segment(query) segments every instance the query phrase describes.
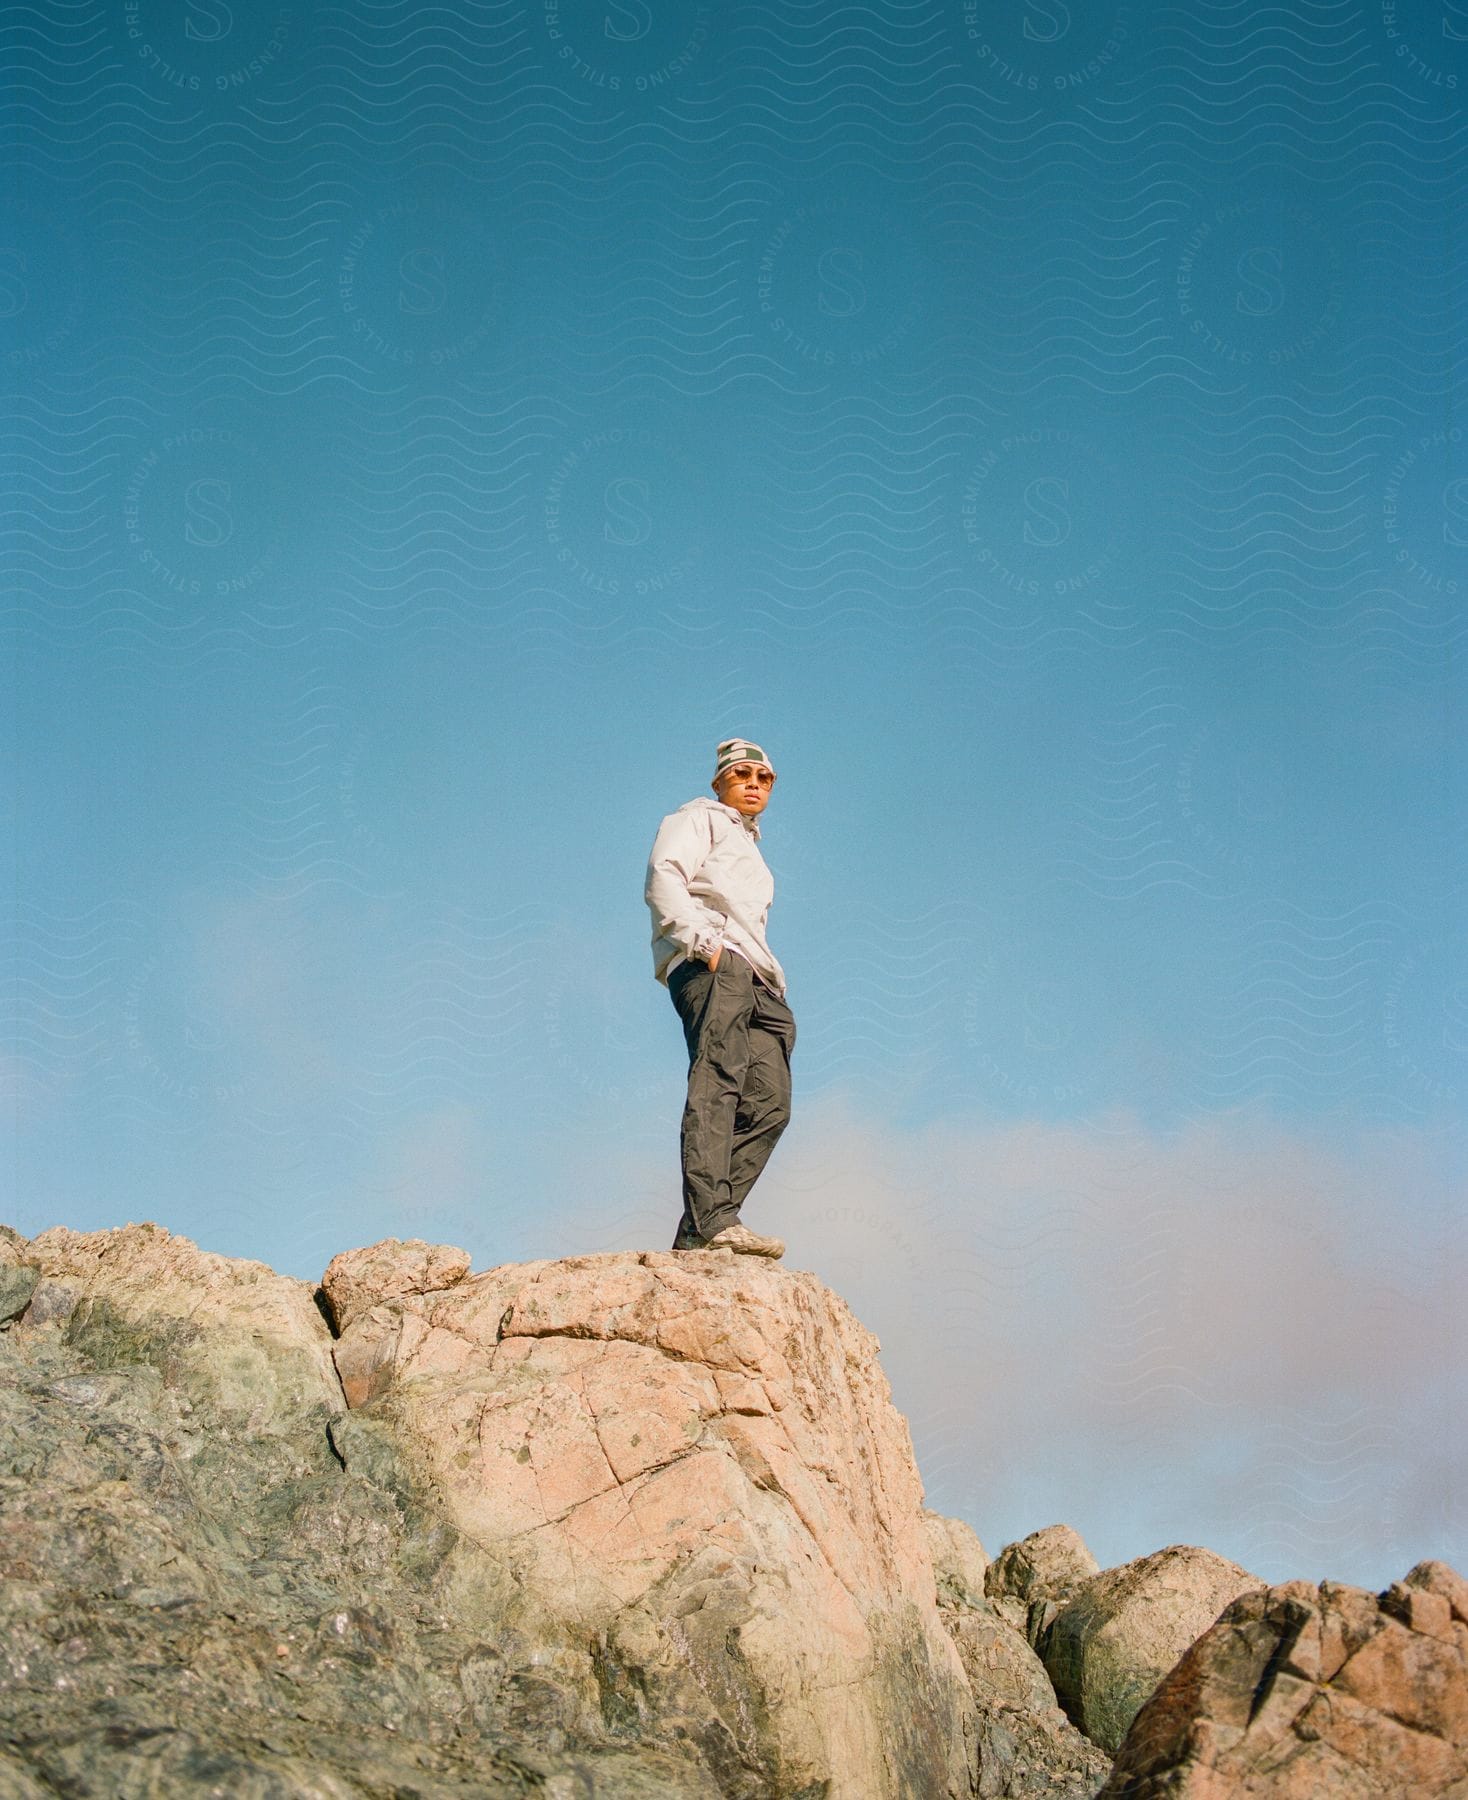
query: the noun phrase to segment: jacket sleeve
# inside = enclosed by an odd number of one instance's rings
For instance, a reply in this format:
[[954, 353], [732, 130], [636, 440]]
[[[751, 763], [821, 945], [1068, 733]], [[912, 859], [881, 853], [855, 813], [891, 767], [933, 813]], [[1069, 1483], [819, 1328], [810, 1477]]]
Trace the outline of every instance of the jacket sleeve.
[[680, 812], [664, 818], [656, 837], [648, 864], [644, 895], [653, 917], [655, 937], [666, 937], [676, 942], [684, 954], [705, 960], [723, 940], [723, 921], [688, 890], [711, 846], [705, 816]]

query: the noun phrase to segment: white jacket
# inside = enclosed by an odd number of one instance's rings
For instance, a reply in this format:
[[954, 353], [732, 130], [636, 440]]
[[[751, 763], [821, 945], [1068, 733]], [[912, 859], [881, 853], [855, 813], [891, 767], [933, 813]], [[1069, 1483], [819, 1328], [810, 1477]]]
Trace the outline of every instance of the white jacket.
[[668, 967], [680, 954], [706, 960], [722, 944], [745, 956], [762, 978], [783, 997], [786, 986], [785, 974], [765, 940], [765, 926], [774, 891], [774, 880], [758, 848], [759, 825], [715, 799], [700, 796], [663, 819], [651, 851], [644, 894], [652, 915], [653, 953], [655, 977], [666, 985]]

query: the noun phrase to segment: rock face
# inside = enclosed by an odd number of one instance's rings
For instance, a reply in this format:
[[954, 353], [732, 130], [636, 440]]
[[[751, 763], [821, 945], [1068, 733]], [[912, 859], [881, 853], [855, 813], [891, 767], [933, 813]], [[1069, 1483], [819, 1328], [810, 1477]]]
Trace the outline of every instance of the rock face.
[[935, 1575], [940, 1606], [977, 1607], [984, 1603], [986, 1577], [989, 1561], [977, 1534], [965, 1523], [925, 1509], [922, 1518]]
[[1091, 1577], [1060, 1610], [1040, 1640], [1040, 1653], [1064, 1711], [1095, 1742], [1113, 1752], [1120, 1746], [1141, 1706], [1186, 1649], [1211, 1626], [1231, 1600], [1262, 1585], [1243, 1568], [1202, 1548], [1173, 1546]]
[[938, 1593], [941, 1613], [960, 1655], [974, 1701], [970, 1731], [973, 1792], [984, 1800], [1092, 1800], [1109, 1773], [1110, 1759], [1078, 1731], [1060, 1710], [1044, 1667], [1021, 1633], [1008, 1624], [982, 1595], [960, 1599], [940, 1569]]
[[877, 1364], [877, 1343], [817, 1279], [747, 1258], [652, 1253], [578, 1258], [497, 1268], [442, 1293], [400, 1295], [354, 1320], [336, 1346], [336, 1362], [356, 1417], [385, 1429], [427, 1473], [457, 1531], [494, 1554], [514, 1580], [513, 1627], [526, 1642], [598, 1646], [584, 1673], [587, 1702], [661, 1742], [692, 1746], [727, 1794], [837, 1794], [876, 1800], [966, 1794], [964, 1672], [935, 1607], [935, 1579], [909, 1436]]
[[12, 1228], [0, 1226], [0, 1328], [25, 1311], [39, 1279], [39, 1271], [23, 1261], [25, 1242]]
[[1282, 1800], [1453, 1800], [1468, 1792], [1468, 1582], [1441, 1563], [1426, 1562], [1379, 1597], [1349, 1586], [1298, 1581], [1244, 1595], [1183, 1656], [1139, 1714], [1104, 1791], [1107, 1800], [1233, 1800], [1256, 1795]]
[[[1091, 1800], [1110, 1769], [1109, 1759], [1081, 1735], [1059, 1709], [1049, 1676], [1020, 1629], [985, 1594], [986, 1581], [994, 1572], [979, 1540], [968, 1524], [927, 1511], [923, 1516], [933, 1562], [940, 1613], [959, 1654], [974, 1702], [969, 1730], [973, 1793], [989, 1800]], [[1015, 1545], [1003, 1552], [1010, 1569], [1016, 1567]], [[1035, 1538], [1061, 1533], [1081, 1543], [1066, 1527]]]

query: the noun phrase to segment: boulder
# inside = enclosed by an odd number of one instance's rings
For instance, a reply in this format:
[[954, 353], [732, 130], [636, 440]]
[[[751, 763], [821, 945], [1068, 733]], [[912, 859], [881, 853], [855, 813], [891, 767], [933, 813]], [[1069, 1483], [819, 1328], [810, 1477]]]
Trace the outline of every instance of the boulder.
[[1063, 1604], [1087, 1581], [1099, 1573], [1100, 1566], [1079, 1535], [1069, 1526], [1059, 1524], [1044, 1528], [1005, 1548], [987, 1571], [985, 1592], [1003, 1618], [1023, 1632], [1031, 1646], [1036, 1646]]
[[1296, 1581], [1246, 1594], [1230, 1604], [1216, 1624], [1192, 1645], [1143, 1707], [1130, 1730], [1103, 1794], [1110, 1800], [1232, 1800], [1257, 1795], [1277, 1800], [1446, 1800], [1468, 1794], [1468, 1582], [1444, 1564], [1426, 1561], [1380, 1596], [1342, 1584]]
[[984, 1602], [984, 1583], [989, 1561], [979, 1537], [967, 1523], [925, 1509], [921, 1515], [935, 1574], [939, 1605], [979, 1606]]
[[321, 1294], [329, 1319], [338, 1335], [356, 1318], [383, 1300], [451, 1288], [464, 1279], [472, 1263], [468, 1253], [455, 1247], [429, 1244], [422, 1240], [385, 1239], [367, 1247], [343, 1252], [334, 1257], [322, 1277]]
[[637, 1252], [498, 1267], [443, 1291], [387, 1299], [348, 1325], [334, 1350], [346, 1393], [362, 1419], [386, 1430], [440, 1494], [456, 1529], [494, 1555], [510, 1577], [506, 1628], [524, 1645], [592, 1648], [603, 1711], [672, 1745], [693, 1746], [726, 1794], [845, 1794], [875, 1800], [968, 1793], [964, 1737], [968, 1684], [935, 1602], [936, 1582], [907, 1424], [893, 1407], [874, 1339], [816, 1277], [747, 1258]]
[[1243, 1568], [1205, 1549], [1174, 1545], [1090, 1578], [1061, 1609], [1040, 1640], [1040, 1652], [1062, 1708], [1087, 1736], [1112, 1753], [1119, 1747], [1141, 1706], [1186, 1649], [1213, 1624], [1230, 1601], [1263, 1585]]

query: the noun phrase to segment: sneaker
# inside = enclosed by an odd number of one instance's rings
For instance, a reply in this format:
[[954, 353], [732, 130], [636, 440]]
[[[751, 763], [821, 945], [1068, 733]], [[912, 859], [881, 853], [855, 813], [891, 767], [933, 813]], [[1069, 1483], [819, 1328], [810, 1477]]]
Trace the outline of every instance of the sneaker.
[[704, 1248], [730, 1250], [740, 1254], [754, 1255], [777, 1259], [783, 1256], [786, 1247], [782, 1240], [757, 1234], [739, 1221], [725, 1227], [705, 1242]]

